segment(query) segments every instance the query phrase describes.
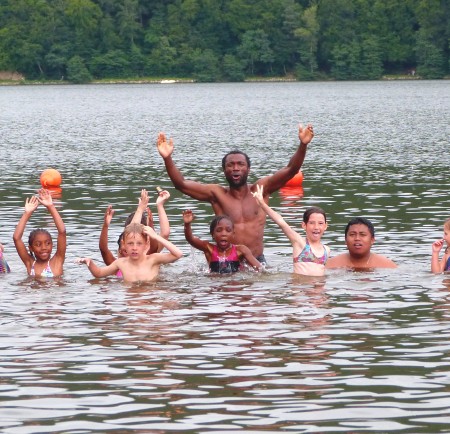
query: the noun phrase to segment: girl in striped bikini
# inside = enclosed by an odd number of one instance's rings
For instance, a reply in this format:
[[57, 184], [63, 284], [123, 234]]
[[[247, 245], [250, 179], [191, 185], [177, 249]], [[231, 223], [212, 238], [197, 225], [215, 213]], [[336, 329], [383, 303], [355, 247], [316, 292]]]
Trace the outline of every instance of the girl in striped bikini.
[[263, 186], [257, 185], [257, 191], [253, 195], [264, 212], [281, 228], [292, 244], [293, 250], [293, 269], [294, 273], [310, 276], [322, 276], [325, 272], [325, 264], [330, 254], [330, 249], [321, 243], [321, 239], [323, 234], [327, 228], [326, 214], [321, 208], [315, 207], [308, 208], [303, 215], [302, 227], [305, 231], [305, 237], [293, 230], [280, 215], [265, 203], [263, 193]]

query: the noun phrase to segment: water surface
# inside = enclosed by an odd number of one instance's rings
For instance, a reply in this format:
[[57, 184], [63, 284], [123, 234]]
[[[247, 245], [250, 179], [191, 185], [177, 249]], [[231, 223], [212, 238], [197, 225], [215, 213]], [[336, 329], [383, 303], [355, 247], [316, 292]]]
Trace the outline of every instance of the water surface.
[[[92, 432], [271, 432], [379, 432], [445, 433], [450, 422], [449, 335], [450, 277], [430, 274], [431, 243], [442, 235], [442, 223], [449, 215], [449, 192], [450, 83], [445, 81], [119, 85], [0, 87], [1, 196], [0, 237], [13, 272], [1, 277], [0, 316], [0, 430], [5, 433]], [[300, 231], [300, 218], [306, 206], [317, 205], [328, 211], [329, 228], [323, 239], [336, 254], [344, 251], [343, 231], [348, 219], [359, 214], [370, 218], [376, 226], [375, 251], [387, 255], [399, 264], [399, 269], [360, 274], [334, 270], [320, 280], [292, 276], [291, 245], [274, 223], [267, 222], [265, 252], [271, 266], [267, 273], [215, 277], [207, 275], [202, 254], [192, 251], [184, 240], [181, 211], [189, 207], [196, 213], [195, 234], [206, 239], [212, 212], [209, 205], [192, 200], [173, 189], [154, 145], [161, 129], [175, 140], [174, 159], [187, 178], [222, 184], [221, 156], [234, 147], [246, 151], [252, 160], [251, 182], [284, 166], [296, 149], [298, 123], [313, 122], [316, 136], [309, 147], [304, 166], [303, 192], [273, 194], [270, 204]], [[171, 224], [171, 240], [183, 250], [185, 257], [164, 269], [158, 282], [142, 285], [125, 285], [114, 279], [92, 279], [87, 269], [73, 264], [77, 256], [90, 256], [99, 261], [98, 238], [106, 206], [111, 203], [116, 211], [110, 231], [110, 246], [112, 250], [127, 215], [135, 209], [141, 187], [153, 192], [156, 184], [168, 189], [172, 196], [166, 207]], [[22, 213], [24, 200], [39, 188], [39, 175], [47, 167], [58, 168], [64, 177], [62, 193], [56, 201], [67, 227], [69, 243], [63, 279], [40, 282], [28, 278], [12, 244], [12, 233]], [[45, 210], [37, 209], [25, 232], [40, 226], [55, 230]]]

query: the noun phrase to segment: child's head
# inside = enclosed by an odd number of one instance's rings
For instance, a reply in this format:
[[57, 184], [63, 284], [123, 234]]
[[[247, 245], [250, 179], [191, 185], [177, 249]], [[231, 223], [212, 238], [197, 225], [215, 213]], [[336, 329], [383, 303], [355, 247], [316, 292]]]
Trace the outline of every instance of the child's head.
[[444, 239], [447, 244], [447, 246], [450, 246], [450, 218], [448, 218], [444, 223]]
[[321, 214], [323, 217], [326, 224], [327, 219], [326, 218], [326, 214], [324, 210], [322, 208], [318, 207], [310, 207], [304, 212], [303, 217], [303, 221], [305, 224], [308, 223], [309, 220], [312, 214]]
[[150, 245], [150, 239], [144, 231], [144, 225], [137, 223], [130, 223], [125, 229], [123, 233], [123, 245], [126, 251], [126, 256], [132, 258], [145, 255], [149, 249]]
[[311, 242], [320, 240], [327, 227], [326, 215], [323, 209], [316, 207], [310, 207], [304, 212], [303, 217], [302, 227], [306, 233], [306, 238]]
[[124, 237], [124, 232], [122, 232], [119, 236], [118, 241], [117, 239], [118, 247], [118, 256], [121, 257], [126, 257], [127, 255], [126, 249], [125, 249], [123, 237]]
[[[127, 227], [131, 223], [133, 218], [135, 214], [135, 212], [132, 212], [127, 218], [125, 222], [125, 227]], [[147, 213], [144, 212], [141, 218], [141, 224], [143, 225], [147, 225]]]
[[220, 215], [215, 217], [210, 224], [210, 233], [215, 242], [219, 244], [223, 244], [230, 243], [231, 239], [234, 234], [234, 225], [229, 216], [224, 215]]
[[349, 221], [345, 229], [345, 238], [347, 238], [347, 235], [351, 226], [356, 225], [362, 225], [366, 226], [369, 231], [372, 238], [375, 238], [375, 231], [374, 226], [371, 221], [363, 217], [355, 217]]
[[28, 243], [30, 252], [37, 260], [48, 261], [50, 258], [53, 246], [52, 238], [50, 234], [47, 230], [43, 229], [36, 229], [30, 232]]
[[444, 223], [444, 231], [446, 231], [450, 232], [450, 218], [449, 218], [445, 220]]

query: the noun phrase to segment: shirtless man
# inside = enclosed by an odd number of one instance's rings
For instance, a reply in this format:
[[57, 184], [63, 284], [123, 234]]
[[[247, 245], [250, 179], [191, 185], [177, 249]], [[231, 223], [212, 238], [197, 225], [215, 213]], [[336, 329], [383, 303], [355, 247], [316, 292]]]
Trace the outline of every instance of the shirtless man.
[[345, 237], [348, 253], [344, 253], [328, 259], [326, 264], [326, 268], [348, 268], [361, 270], [365, 269], [382, 268], [396, 268], [397, 266], [392, 260], [382, 255], [371, 252], [371, 248], [375, 241], [375, 232], [373, 224], [367, 219], [360, 217], [350, 220], [345, 229]]
[[269, 195], [281, 188], [285, 183], [299, 172], [306, 154], [307, 146], [314, 136], [313, 126], [309, 124], [304, 128], [300, 124], [298, 134], [300, 143], [296, 151], [286, 166], [272, 175], [264, 177], [252, 184], [248, 184], [247, 180], [250, 172], [250, 158], [244, 153], [237, 150], [230, 152], [223, 157], [222, 164], [224, 174], [229, 186], [225, 187], [215, 184], [205, 184], [195, 181], [185, 179], [173, 161], [172, 156], [174, 147], [172, 138], [167, 142], [164, 132], [159, 133], [157, 141], [157, 148], [164, 161], [167, 172], [176, 189], [197, 200], [208, 202], [211, 204], [216, 215], [228, 215], [234, 223], [235, 235], [233, 243], [246, 245], [258, 260], [265, 263], [263, 251], [263, 238], [266, 216], [251, 194], [256, 191], [256, 185], [263, 185], [264, 199], [268, 204]]

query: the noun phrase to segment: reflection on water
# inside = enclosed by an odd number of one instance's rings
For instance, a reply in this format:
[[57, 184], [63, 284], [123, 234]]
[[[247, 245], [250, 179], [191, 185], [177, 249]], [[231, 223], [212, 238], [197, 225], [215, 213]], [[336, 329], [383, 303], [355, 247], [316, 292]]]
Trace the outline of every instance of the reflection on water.
[[[185, 85], [0, 87], [0, 103], [5, 109], [0, 120], [2, 199], [0, 238], [13, 273], [1, 277], [0, 430], [6, 433], [135, 431], [152, 432], [380, 432], [449, 432], [450, 278], [429, 274], [431, 243], [440, 236], [449, 208], [448, 154], [450, 97], [449, 82], [315, 83]], [[265, 274], [245, 273], [233, 276], [208, 276], [202, 252], [193, 252], [184, 239], [181, 212], [188, 207], [196, 213], [199, 236], [209, 239], [210, 206], [180, 195], [171, 186], [155, 148], [156, 135], [160, 128], [175, 139], [175, 160], [189, 178], [223, 183], [220, 165], [221, 155], [235, 146], [247, 151], [252, 161], [252, 180], [273, 172], [286, 163], [295, 149], [298, 121], [315, 123], [316, 136], [308, 152], [303, 170], [305, 178], [301, 189], [274, 194], [270, 203], [294, 227], [299, 227], [304, 208], [316, 204], [328, 211], [329, 227], [324, 240], [335, 254], [344, 250], [343, 230], [350, 216], [365, 215], [374, 221], [377, 232], [375, 250], [395, 260], [400, 268], [358, 274], [335, 269], [322, 278], [292, 276], [291, 246], [277, 226], [268, 221], [265, 242], [270, 267]], [[110, 231], [110, 248], [114, 246], [127, 215], [134, 210], [142, 187], [152, 191], [157, 184], [170, 189], [171, 197], [166, 207], [171, 224], [171, 240], [182, 248], [187, 256], [164, 269], [157, 283], [125, 286], [114, 278], [94, 280], [86, 269], [73, 264], [76, 256], [91, 256], [100, 261], [98, 238], [106, 206], [111, 203], [116, 211]], [[52, 281], [28, 279], [13, 246], [12, 234], [23, 209], [24, 199], [39, 187], [39, 173], [48, 166], [59, 169], [63, 176], [62, 191], [53, 196], [67, 227], [69, 244], [64, 278]], [[25, 233], [41, 225], [55, 231], [48, 213], [39, 208], [31, 218]]]

